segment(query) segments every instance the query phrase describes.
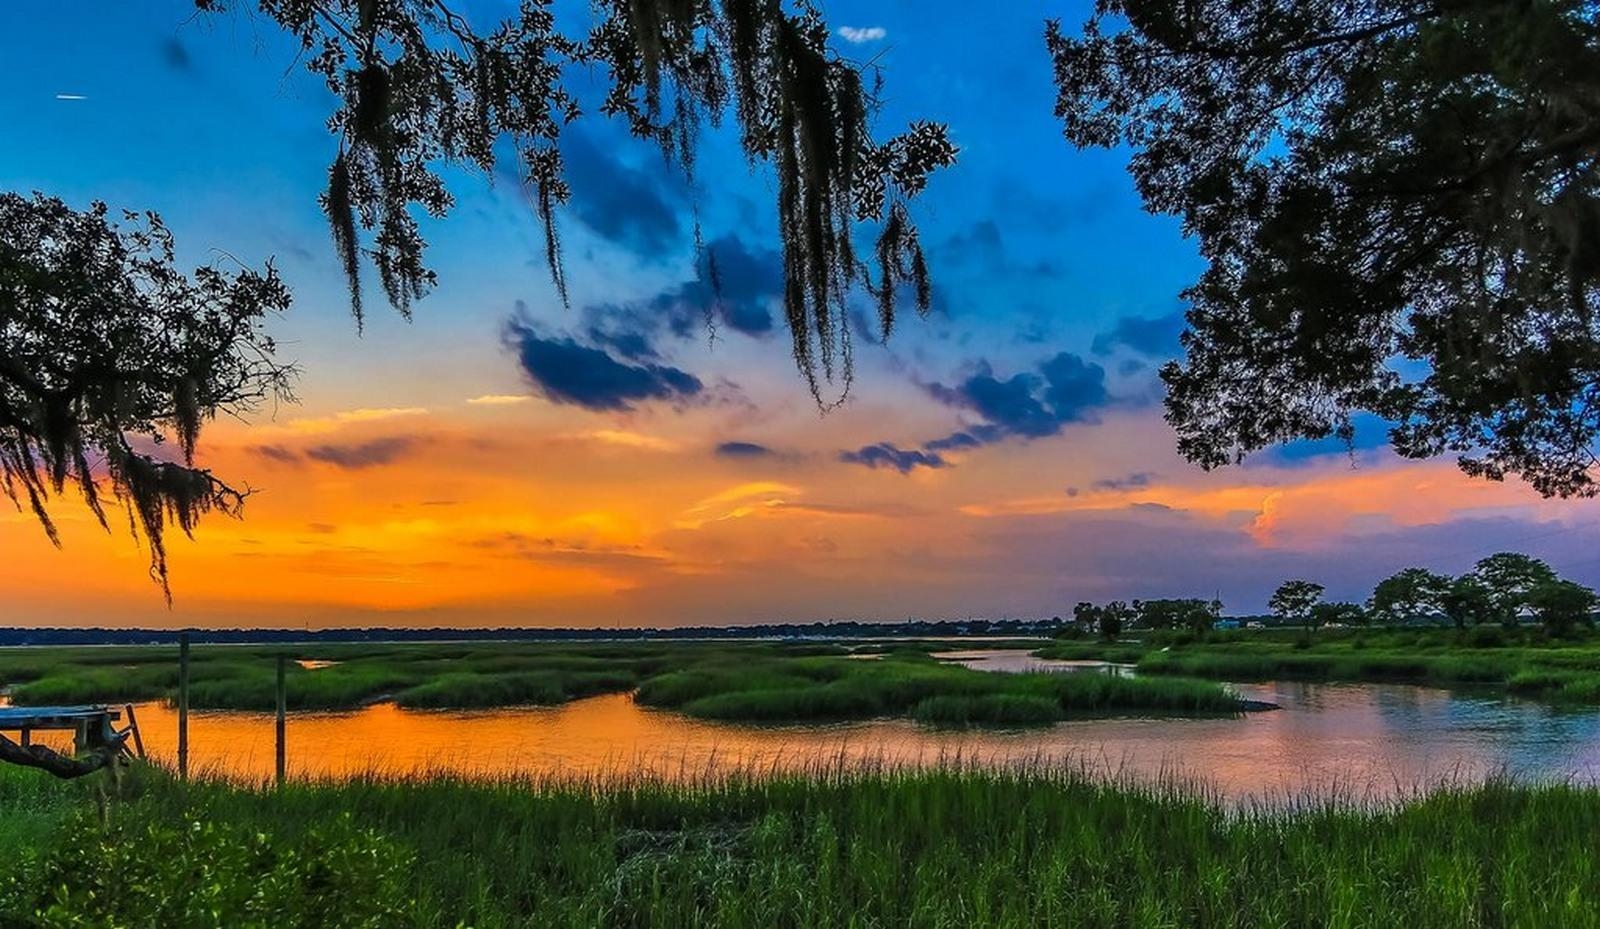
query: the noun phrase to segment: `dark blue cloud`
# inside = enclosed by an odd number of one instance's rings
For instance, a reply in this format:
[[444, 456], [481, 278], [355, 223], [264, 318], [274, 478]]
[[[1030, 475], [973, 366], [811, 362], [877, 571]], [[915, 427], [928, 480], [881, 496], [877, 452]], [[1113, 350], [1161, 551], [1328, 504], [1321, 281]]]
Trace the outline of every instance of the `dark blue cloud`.
[[649, 298], [623, 304], [596, 305], [586, 308], [590, 340], [608, 345], [623, 356], [637, 360], [654, 358], [653, 342], [662, 333], [683, 339], [704, 338], [710, 325], [759, 338], [773, 333], [777, 324], [772, 308], [783, 288], [782, 257], [776, 252], [749, 246], [736, 237], [728, 236], [709, 242], [697, 258], [694, 278]]
[[563, 133], [561, 145], [567, 181], [571, 190], [570, 208], [580, 221], [603, 237], [651, 259], [662, 258], [684, 246], [686, 238], [681, 214], [685, 200], [683, 176], [659, 159], [645, 163], [658, 165], [657, 170], [645, 170], [626, 164], [584, 132], [574, 130]]
[[1068, 423], [1097, 421], [1096, 411], [1110, 402], [1103, 367], [1064, 351], [1039, 364], [1034, 372], [1022, 372], [1003, 380], [996, 377], [987, 362], [976, 373], [954, 387], [934, 383], [929, 389], [933, 396], [950, 406], [972, 410], [988, 422], [924, 444], [924, 448], [931, 451], [976, 447], [1010, 437], [1037, 438], [1055, 435]]
[[913, 449], [901, 449], [887, 442], [867, 446], [855, 451], [840, 452], [839, 461], [863, 465], [871, 468], [888, 467], [907, 475], [917, 467], [942, 468], [947, 464], [940, 455]]
[[768, 458], [777, 454], [773, 449], [756, 443], [741, 441], [729, 441], [718, 444], [715, 449], [715, 454], [721, 457], [739, 459]]
[[1143, 355], [1163, 359], [1176, 357], [1182, 351], [1179, 337], [1186, 327], [1186, 321], [1182, 310], [1158, 317], [1121, 317], [1110, 330], [1096, 335], [1090, 346], [1095, 355], [1108, 355], [1120, 346]]
[[544, 338], [525, 322], [514, 318], [507, 324], [507, 341], [516, 349], [521, 366], [537, 391], [552, 402], [579, 406], [596, 411], [629, 411], [638, 403], [656, 400], [679, 402], [693, 399], [704, 390], [702, 382], [692, 374], [668, 365], [652, 363], [631, 364], [614, 358], [604, 349], [580, 344], [570, 337]]

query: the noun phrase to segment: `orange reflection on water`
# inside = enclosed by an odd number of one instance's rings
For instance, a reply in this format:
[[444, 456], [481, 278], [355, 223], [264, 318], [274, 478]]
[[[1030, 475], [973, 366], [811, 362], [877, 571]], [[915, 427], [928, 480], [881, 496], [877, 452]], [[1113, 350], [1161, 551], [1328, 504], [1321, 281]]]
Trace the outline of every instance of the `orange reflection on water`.
[[[468, 777], [636, 777], [695, 778], [739, 772], [787, 771], [868, 765], [1027, 764], [1066, 765], [1102, 775], [1198, 782], [1226, 797], [1280, 797], [1335, 790], [1356, 797], [1388, 797], [1439, 782], [1502, 774], [1531, 779], [1600, 780], [1600, 713], [1561, 713], [1539, 705], [1408, 686], [1273, 684], [1240, 686], [1245, 696], [1280, 703], [1285, 709], [1233, 718], [1179, 719], [1086, 718], [1032, 731], [935, 730], [899, 719], [835, 725], [764, 727], [711, 723], [636, 705], [628, 695], [602, 696], [551, 708], [530, 707], [468, 712], [415, 711], [384, 705], [337, 714], [291, 714], [287, 727], [290, 776], [295, 778], [402, 777], [437, 771]], [[199, 711], [191, 713], [191, 768], [240, 780], [259, 781], [273, 776], [275, 722], [270, 714]], [[160, 704], [142, 704], [137, 709], [146, 746], [153, 755], [169, 761], [175, 757], [176, 712]]]

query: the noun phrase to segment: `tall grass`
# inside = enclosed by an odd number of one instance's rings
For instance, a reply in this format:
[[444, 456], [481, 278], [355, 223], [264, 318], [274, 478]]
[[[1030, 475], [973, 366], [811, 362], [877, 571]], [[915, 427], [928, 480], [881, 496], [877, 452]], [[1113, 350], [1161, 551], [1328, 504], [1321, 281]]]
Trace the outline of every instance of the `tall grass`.
[[1324, 630], [1308, 641], [1299, 630], [1220, 632], [1198, 640], [1191, 634], [1148, 634], [1138, 641], [1054, 643], [1035, 652], [1045, 658], [1090, 658], [1135, 663], [1140, 675], [1173, 675], [1231, 681], [1284, 679], [1324, 681], [1407, 682], [1446, 686], [1477, 685], [1503, 688], [1515, 694], [1562, 703], [1600, 703], [1600, 639], [1588, 634], [1565, 640], [1549, 638], [1537, 630], [1504, 630], [1497, 627], [1480, 627], [1467, 630], [1359, 629]]
[[[808, 775], [686, 783], [606, 782], [473, 784], [447, 780], [292, 785], [278, 792], [150, 778], [113, 814], [110, 832], [81, 817], [65, 817], [9, 865], [0, 883], [0, 911], [31, 925], [130, 925], [125, 913], [170, 912], [174, 901], [210, 900], [218, 909], [183, 925], [245, 926], [251, 905], [293, 908], [292, 892], [320, 894], [324, 925], [435, 927], [926, 927], [1255, 927], [1589, 929], [1600, 926], [1600, 869], [1594, 842], [1600, 793], [1570, 786], [1453, 788], [1392, 807], [1357, 808], [1314, 797], [1288, 809], [1224, 810], [1192, 792], [1096, 782], [1064, 769], [843, 772], [821, 767]], [[137, 877], [99, 895], [52, 892], [118, 874]], [[311, 881], [305, 869], [321, 861], [336, 863]], [[0, 849], [15, 826], [0, 815]], [[30, 915], [58, 906], [48, 919]]]

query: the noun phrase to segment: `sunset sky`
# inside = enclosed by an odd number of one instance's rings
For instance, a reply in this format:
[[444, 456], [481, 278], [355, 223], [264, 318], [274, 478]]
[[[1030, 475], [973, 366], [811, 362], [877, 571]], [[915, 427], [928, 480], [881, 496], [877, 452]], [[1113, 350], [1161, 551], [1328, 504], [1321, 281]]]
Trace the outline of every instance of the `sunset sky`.
[[[1041, 29], [1047, 15], [1080, 22], [1088, 9], [1074, 0], [973, 5], [952, 0], [824, 4], [840, 53], [885, 66], [884, 133], [920, 116], [946, 120], [962, 153], [916, 204], [936, 284], [930, 318], [905, 317], [887, 347], [860, 333], [851, 401], [822, 416], [793, 366], [780, 313], [772, 176], [748, 166], [727, 134], [708, 133], [695, 191], [620, 126], [585, 120], [567, 131], [573, 202], [561, 216], [572, 305], [558, 301], [542, 259], [540, 230], [514, 177], [451, 176], [456, 211], [425, 228], [440, 281], [409, 323], [374, 305], [358, 337], [317, 200], [335, 144], [324, 128], [332, 98], [295, 62], [295, 47], [272, 23], [243, 14], [195, 19], [191, 2], [15, 2], [0, 6], [6, 76], [0, 87], [0, 187], [159, 212], [177, 235], [184, 264], [273, 259], [296, 295], [292, 312], [271, 325], [283, 357], [303, 367], [298, 404], [211, 424], [201, 438], [204, 465], [255, 490], [241, 521], [210, 517], [193, 540], [170, 539], [173, 601], [170, 611], [126, 531], [103, 532], [75, 499], [55, 502], [64, 547], [54, 549], [30, 514], [0, 511], [0, 582], [8, 625], [640, 625], [1068, 614], [1075, 600], [1220, 594], [1229, 612], [1259, 612], [1278, 581], [1299, 575], [1326, 583], [1331, 598], [1364, 599], [1377, 579], [1410, 563], [1454, 572], [1499, 549], [1527, 550], [1584, 584], [1600, 583], [1600, 507], [1540, 499], [1522, 484], [1470, 482], [1449, 461], [1403, 462], [1384, 450], [1382, 424], [1364, 423], [1353, 454], [1335, 443], [1296, 444], [1209, 475], [1181, 461], [1162, 417], [1155, 368], [1178, 352], [1182, 289], [1202, 267], [1174, 220], [1144, 214], [1117, 152], [1076, 152], [1061, 138]], [[690, 215], [695, 205], [725, 278], [714, 341], [702, 322], [711, 291], [698, 271]], [[571, 87], [592, 103], [600, 81], [575, 71]], [[482, 23], [511, 4], [464, 3]], [[559, 7], [577, 22], [585, 5]]]

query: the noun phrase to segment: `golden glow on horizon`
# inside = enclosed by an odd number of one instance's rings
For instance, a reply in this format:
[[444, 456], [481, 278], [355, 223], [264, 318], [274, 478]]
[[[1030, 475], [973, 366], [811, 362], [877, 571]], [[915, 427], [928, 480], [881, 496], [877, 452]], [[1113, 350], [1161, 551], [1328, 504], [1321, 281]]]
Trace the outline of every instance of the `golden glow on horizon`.
[[[1040, 526], [1071, 534], [1082, 516], [1150, 525], [1152, 520], [1182, 518], [1260, 549], [1314, 551], [1366, 530], [1444, 523], [1465, 513], [1555, 514], [1519, 485], [1468, 481], [1445, 462], [1352, 468], [1345, 463], [1207, 474], [1162, 461], [1162, 473], [1173, 476], [1125, 489], [1066, 493], [1062, 466], [1073, 468], [1079, 484], [1092, 487], [1095, 472], [1043, 443], [993, 446], [935, 474], [913, 476], [840, 464], [827, 452], [725, 462], [681, 427], [668, 436], [629, 423], [628, 428], [582, 429], [593, 417], [551, 410], [539, 403], [536, 423], [520, 404], [490, 404], [465, 421], [411, 407], [368, 407], [249, 427], [222, 423], [204, 438], [205, 465], [261, 491], [248, 501], [243, 521], [214, 516], [204, 521], [191, 545], [175, 533], [168, 540], [176, 606], [170, 613], [145, 574], [146, 556], [114, 519], [109, 535], [72, 498], [55, 502], [65, 550], [56, 551], [27, 512], [0, 514], [0, 584], [25, 624], [591, 624], [962, 614], [997, 595], [1034, 596], [1070, 582], [1070, 559], [1062, 564], [1069, 581], [1014, 566], [1016, 555], [995, 546]], [[1067, 550], [1096, 545], [1095, 529]]]

